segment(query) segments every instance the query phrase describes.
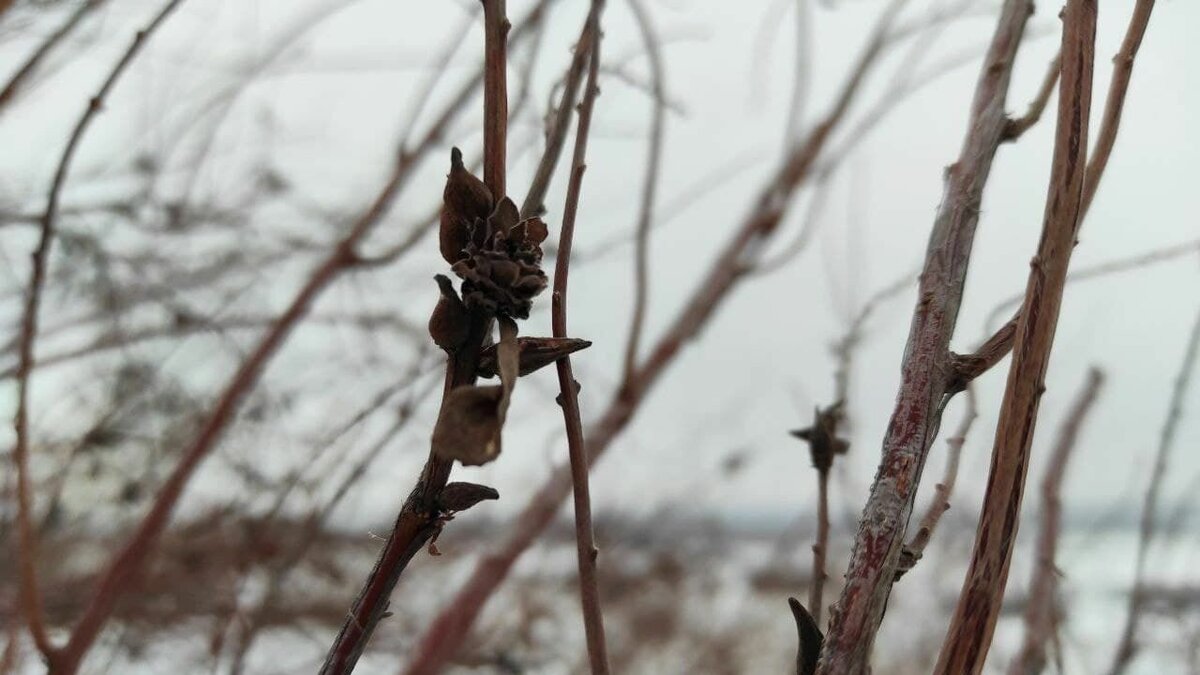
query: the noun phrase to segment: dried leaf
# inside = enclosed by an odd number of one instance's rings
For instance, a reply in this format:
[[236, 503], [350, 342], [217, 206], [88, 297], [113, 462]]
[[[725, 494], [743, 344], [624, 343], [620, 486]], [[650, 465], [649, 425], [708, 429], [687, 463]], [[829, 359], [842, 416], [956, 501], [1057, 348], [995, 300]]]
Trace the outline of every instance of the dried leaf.
[[457, 460], [466, 465], [482, 465], [492, 461], [501, 453], [501, 433], [517, 377], [519, 365], [519, 350], [516, 337], [517, 326], [510, 318], [499, 316], [500, 342], [496, 349], [501, 385], [481, 386], [471, 385], [455, 388], [446, 396], [433, 433], [432, 444], [434, 453], [443, 458]]
[[[592, 346], [590, 341], [572, 338], [534, 337], [522, 337], [517, 340], [519, 352], [519, 376], [525, 376], [555, 362], [563, 357]], [[492, 345], [482, 352], [477, 373], [479, 377], [487, 378], [496, 377], [496, 346]]]
[[460, 512], [468, 509], [482, 501], [499, 499], [499, 493], [494, 488], [478, 484], [466, 482], [454, 482], [446, 485], [441, 492], [438, 502], [441, 509], [447, 512]]
[[437, 346], [450, 353], [456, 351], [466, 340], [469, 329], [469, 312], [457, 294], [449, 277], [439, 274], [434, 277], [440, 288], [441, 296], [431, 315], [428, 327], [431, 337]]
[[480, 179], [469, 172], [463, 164], [461, 150], [453, 148], [451, 154], [451, 169], [448, 175], [443, 194], [443, 204], [439, 236], [439, 246], [442, 256], [448, 263], [453, 264], [465, 256], [464, 252], [476, 222], [486, 220], [492, 211], [493, 197], [489, 189]]

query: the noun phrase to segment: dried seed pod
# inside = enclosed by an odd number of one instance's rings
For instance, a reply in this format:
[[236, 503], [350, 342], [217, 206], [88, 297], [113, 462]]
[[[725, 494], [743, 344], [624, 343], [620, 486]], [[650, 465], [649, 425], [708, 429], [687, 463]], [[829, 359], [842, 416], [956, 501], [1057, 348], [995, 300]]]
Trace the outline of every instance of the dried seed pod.
[[[522, 337], [518, 339], [519, 361], [519, 375], [524, 376], [555, 362], [563, 357], [591, 346], [591, 341], [572, 338], [535, 337]], [[479, 377], [487, 378], [496, 377], [496, 345], [491, 345], [481, 353], [477, 373]]]
[[487, 220], [492, 211], [493, 197], [485, 183], [468, 171], [463, 163], [461, 151], [456, 147], [451, 151], [451, 168], [444, 187], [439, 240], [441, 254], [448, 263], [453, 264], [466, 256], [465, 250], [477, 223]]
[[547, 287], [547, 279], [540, 266], [543, 254], [540, 245], [547, 235], [548, 227], [537, 217], [518, 222], [519, 215], [516, 205], [505, 196], [485, 223], [476, 223], [466, 246], [466, 255], [452, 266], [452, 270], [463, 279], [463, 300], [469, 307], [480, 307], [490, 312], [521, 319], [528, 318], [533, 298]]
[[438, 505], [444, 512], [460, 512], [468, 509], [482, 501], [499, 499], [499, 492], [488, 486], [466, 482], [454, 482], [446, 485], [443, 489], [438, 499]]
[[466, 339], [469, 328], [468, 311], [456, 292], [451, 281], [447, 276], [435, 275], [441, 294], [440, 298], [431, 315], [428, 327], [432, 339], [436, 345], [451, 354], [460, 347]]

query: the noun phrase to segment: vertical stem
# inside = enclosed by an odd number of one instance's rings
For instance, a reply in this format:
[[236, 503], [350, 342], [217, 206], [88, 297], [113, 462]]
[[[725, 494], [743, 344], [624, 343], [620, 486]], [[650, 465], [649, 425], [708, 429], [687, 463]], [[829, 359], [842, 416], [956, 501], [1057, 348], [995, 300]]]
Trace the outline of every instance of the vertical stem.
[[1057, 130], [1042, 236], [1030, 271], [1025, 298], [1016, 329], [1011, 366], [997, 426], [990, 472], [970, 566], [935, 672], [939, 675], [977, 675], [982, 669], [993, 637], [1010, 566], [1037, 415], [1051, 353], [1068, 267], [1082, 212], [1095, 40], [1096, 0], [1069, 0], [1065, 8]]
[[507, 37], [510, 25], [506, 15], [506, 0], [483, 0], [485, 40], [484, 139], [484, 180], [497, 201], [506, 195], [505, 183], [506, 167], [506, 141], [508, 108], [507, 93]]
[[[606, 675], [609, 671], [605, 634], [597, 580], [597, 557], [591, 515], [588, 458], [578, 399], [577, 383], [574, 379], [570, 356], [559, 359], [556, 364], [569, 452], [573, 492], [581, 602], [589, 660], [593, 675]], [[600, 40], [599, 13], [603, 6], [603, 0], [595, 0], [589, 21], [591, 36], [591, 50], [587, 86], [580, 107], [572, 167], [565, 204], [555, 272], [552, 302], [552, 330], [555, 337], [568, 337], [566, 306], [570, 260], [575, 222], [586, 164], [586, 151], [595, 101], [599, 92], [597, 81], [600, 59]]]
[[818, 499], [817, 532], [816, 541], [812, 547], [813, 555], [813, 568], [808, 607], [811, 615], [817, 626], [821, 625], [824, 586], [826, 578], [826, 557], [830, 525], [828, 505], [828, 492], [829, 470], [818, 470]]

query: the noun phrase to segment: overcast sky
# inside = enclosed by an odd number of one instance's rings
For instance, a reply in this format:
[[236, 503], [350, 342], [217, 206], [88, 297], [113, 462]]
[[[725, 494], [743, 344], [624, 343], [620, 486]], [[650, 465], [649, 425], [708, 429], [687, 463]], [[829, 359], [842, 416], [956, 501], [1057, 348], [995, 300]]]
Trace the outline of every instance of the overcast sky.
[[[731, 513], [789, 515], [809, 508], [814, 482], [806, 453], [786, 431], [808, 423], [813, 405], [830, 403], [834, 362], [828, 349], [867, 297], [919, 266], [940, 193], [942, 169], [956, 157], [979, 61], [971, 59], [906, 99], [839, 165], [809, 248], [782, 270], [744, 283], [722, 306], [717, 320], [684, 351], [595, 474], [595, 509], [645, 513], [667, 504]], [[458, 31], [471, 2], [353, 1], [274, 56], [272, 44], [321, 6], [311, 1], [185, 2], [121, 83], [81, 151], [74, 176], [103, 167], [116, 156], [164, 149], [210, 95], [272, 56], [218, 123], [214, 156], [200, 175], [207, 190], [222, 190], [224, 162], [264, 151], [307, 202], [335, 212], [365, 205], [386, 172], [393, 142], [432, 63]], [[663, 42], [670, 102], [658, 218], [666, 220], [652, 240], [652, 293], [645, 346], [661, 335], [778, 160], [795, 69], [794, 2], [646, 1]], [[1200, 306], [1200, 266], [1193, 256], [1068, 287], [1034, 446], [1040, 460], [1089, 364], [1108, 373], [1108, 384], [1081, 440], [1067, 486], [1069, 508], [1077, 512], [1108, 507], [1140, 495], [1188, 330]], [[1119, 141], [1071, 265], [1075, 269], [1200, 238], [1200, 135], [1195, 131], [1200, 95], [1195, 29], [1200, 23], [1200, 4], [1189, 0], [1159, 2], [1133, 77]], [[984, 320], [997, 303], [1022, 289], [1041, 224], [1053, 134], [1052, 113], [1018, 143], [1001, 148], [988, 186], [954, 346], [963, 352], [985, 334]], [[0, 198], [36, 208], [70, 124], [134, 29], [155, 12], [154, 2], [114, 2], [81, 35], [88, 59], [71, 63], [0, 122]], [[644, 168], [651, 101], [646, 92], [610, 75], [603, 78], [577, 230], [577, 252], [585, 254], [634, 226]], [[894, 398], [914, 294], [911, 289], [878, 309], [854, 363], [851, 399], [853, 450], [837, 471], [836, 499], [858, 509], [868, 488]], [[628, 246], [577, 266], [571, 285], [571, 332], [596, 344], [576, 359], [586, 417], [594, 418], [607, 405], [623, 353], [633, 280]], [[550, 370], [519, 389], [500, 462], [459, 474], [497, 486], [505, 497], [493, 512], [516, 508], [564, 453]], [[861, 45], [881, 1], [810, 2], [811, 77], [804, 124], [820, 116]], [[344, 520], [389, 518], [424, 459], [432, 410], [381, 460], [363, 494], [347, 503]], [[418, 258], [353, 285], [393, 294], [398, 311], [422, 323], [434, 298], [429, 278], [441, 264], [430, 238]], [[1008, 362], [979, 380], [979, 421], [967, 444], [962, 467], [962, 509], [976, 509]], [[428, 213], [440, 192], [449, 145], [478, 148], [478, 110], [457, 122], [442, 149], [401, 197], [387, 222], [398, 227]], [[1018, 59], [1009, 108], [1024, 111], [1057, 47], [1057, 3], [1040, 3]], [[925, 36], [919, 74], [983, 49], [994, 25], [994, 3], [983, 2], [968, 16]], [[551, 15], [532, 89], [538, 111], [565, 65], [587, 3], [561, 0]], [[625, 2], [609, 0], [604, 54], [640, 79], [648, 70], [639, 37]], [[1110, 0], [1100, 7], [1094, 121], [1133, 2]], [[1174, 494], [1200, 477], [1200, 394], [1190, 395], [1170, 479]], [[536, 114], [514, 120], [510, 187], [523, 192], [540, 149], [519, 153], [516, 147], [539, 139]], [[270, 371], [315, 368], [328, 344], [303, 331]], [[893, 82], [912, 43], [904, 43], [873, 75], [854, 111], [869, 111]], [[434, 91], [431, 110], [476, 66], [483, 39], [476, 29], [451, 64], [449, 84]], [[28, 238], [2, 237], [5, 285], [22, 279]], [[6, 71], [31, 47], [29, 36], [0, 40], [0, 62]], [[804, 191], [775, 242], [776, 250], [793, 239], [812, 192]], [[195, 368], [198, 382], [229, 372], [185, 351], [175, 368]], [[278, 307], [298, 280], [283, 276], [257, 295]], [[721, 478], [722, 461], [734, 452], [747, 454], [746, 468], [728, 480]], [[560, 179], [547, 201], [552, 232], [557, 230], [563, 187]], [[221, 495], [219, 472], [213, 470], [192, 497]], [[549, 334], [547, 302], [522, 330]], [[934, 4], [914, 1], [905, 17], [917, 20]], [[943, 445], [938, 442], [928, 470], [940, 474]], [[530, 2], [509, 0], [510, 17], [521, 17]], [[339, 285], [323, 302], [335, 307], [346, 288]], [[961, 401], [947, 412], [948, 426], [957, 423]], [[5, 382], [0, 403], [11, 405], [12, 386]], [[309, 225], [264, 223], [268, 231]], [[703, 180], [710, 187], [680, 202]]]

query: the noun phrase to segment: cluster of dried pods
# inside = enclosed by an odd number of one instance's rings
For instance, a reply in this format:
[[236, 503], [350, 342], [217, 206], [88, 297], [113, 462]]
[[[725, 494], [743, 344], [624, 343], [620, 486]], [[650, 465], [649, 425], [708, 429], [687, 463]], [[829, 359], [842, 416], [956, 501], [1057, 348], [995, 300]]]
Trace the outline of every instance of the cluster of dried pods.
[[487, 186], [464, 166], [460, 149], [453, 148], [443, 198], [439, 238], [440, 253], [461, 280], [461, 296], [448, 276], [435, 276], [441, 295], [428, 324], [433, 341], [453, 357], [465, 346], [473, 322], [495, 320], [499, 326], [499, 343], [485, 342], [477, 356], [477, 375], [486, 378], [499, 376], [500, 385], [464, 385], [452, 389], [445, 398], [433, 434], [433, 451], [440, 457], [472, 466], [494, 461], [501, 451], [500, 436], [517, 379], [591, 344], [587, 341], [567, 338], [517, 338], [516, 320], [528, 318], [534, 298], [547, 287], [547, 278], [541, 267], [543, 254], [541, 246], [549, 231], [540, 217], [521, 219], [515, 203], [506, 196], [496, 200]]

